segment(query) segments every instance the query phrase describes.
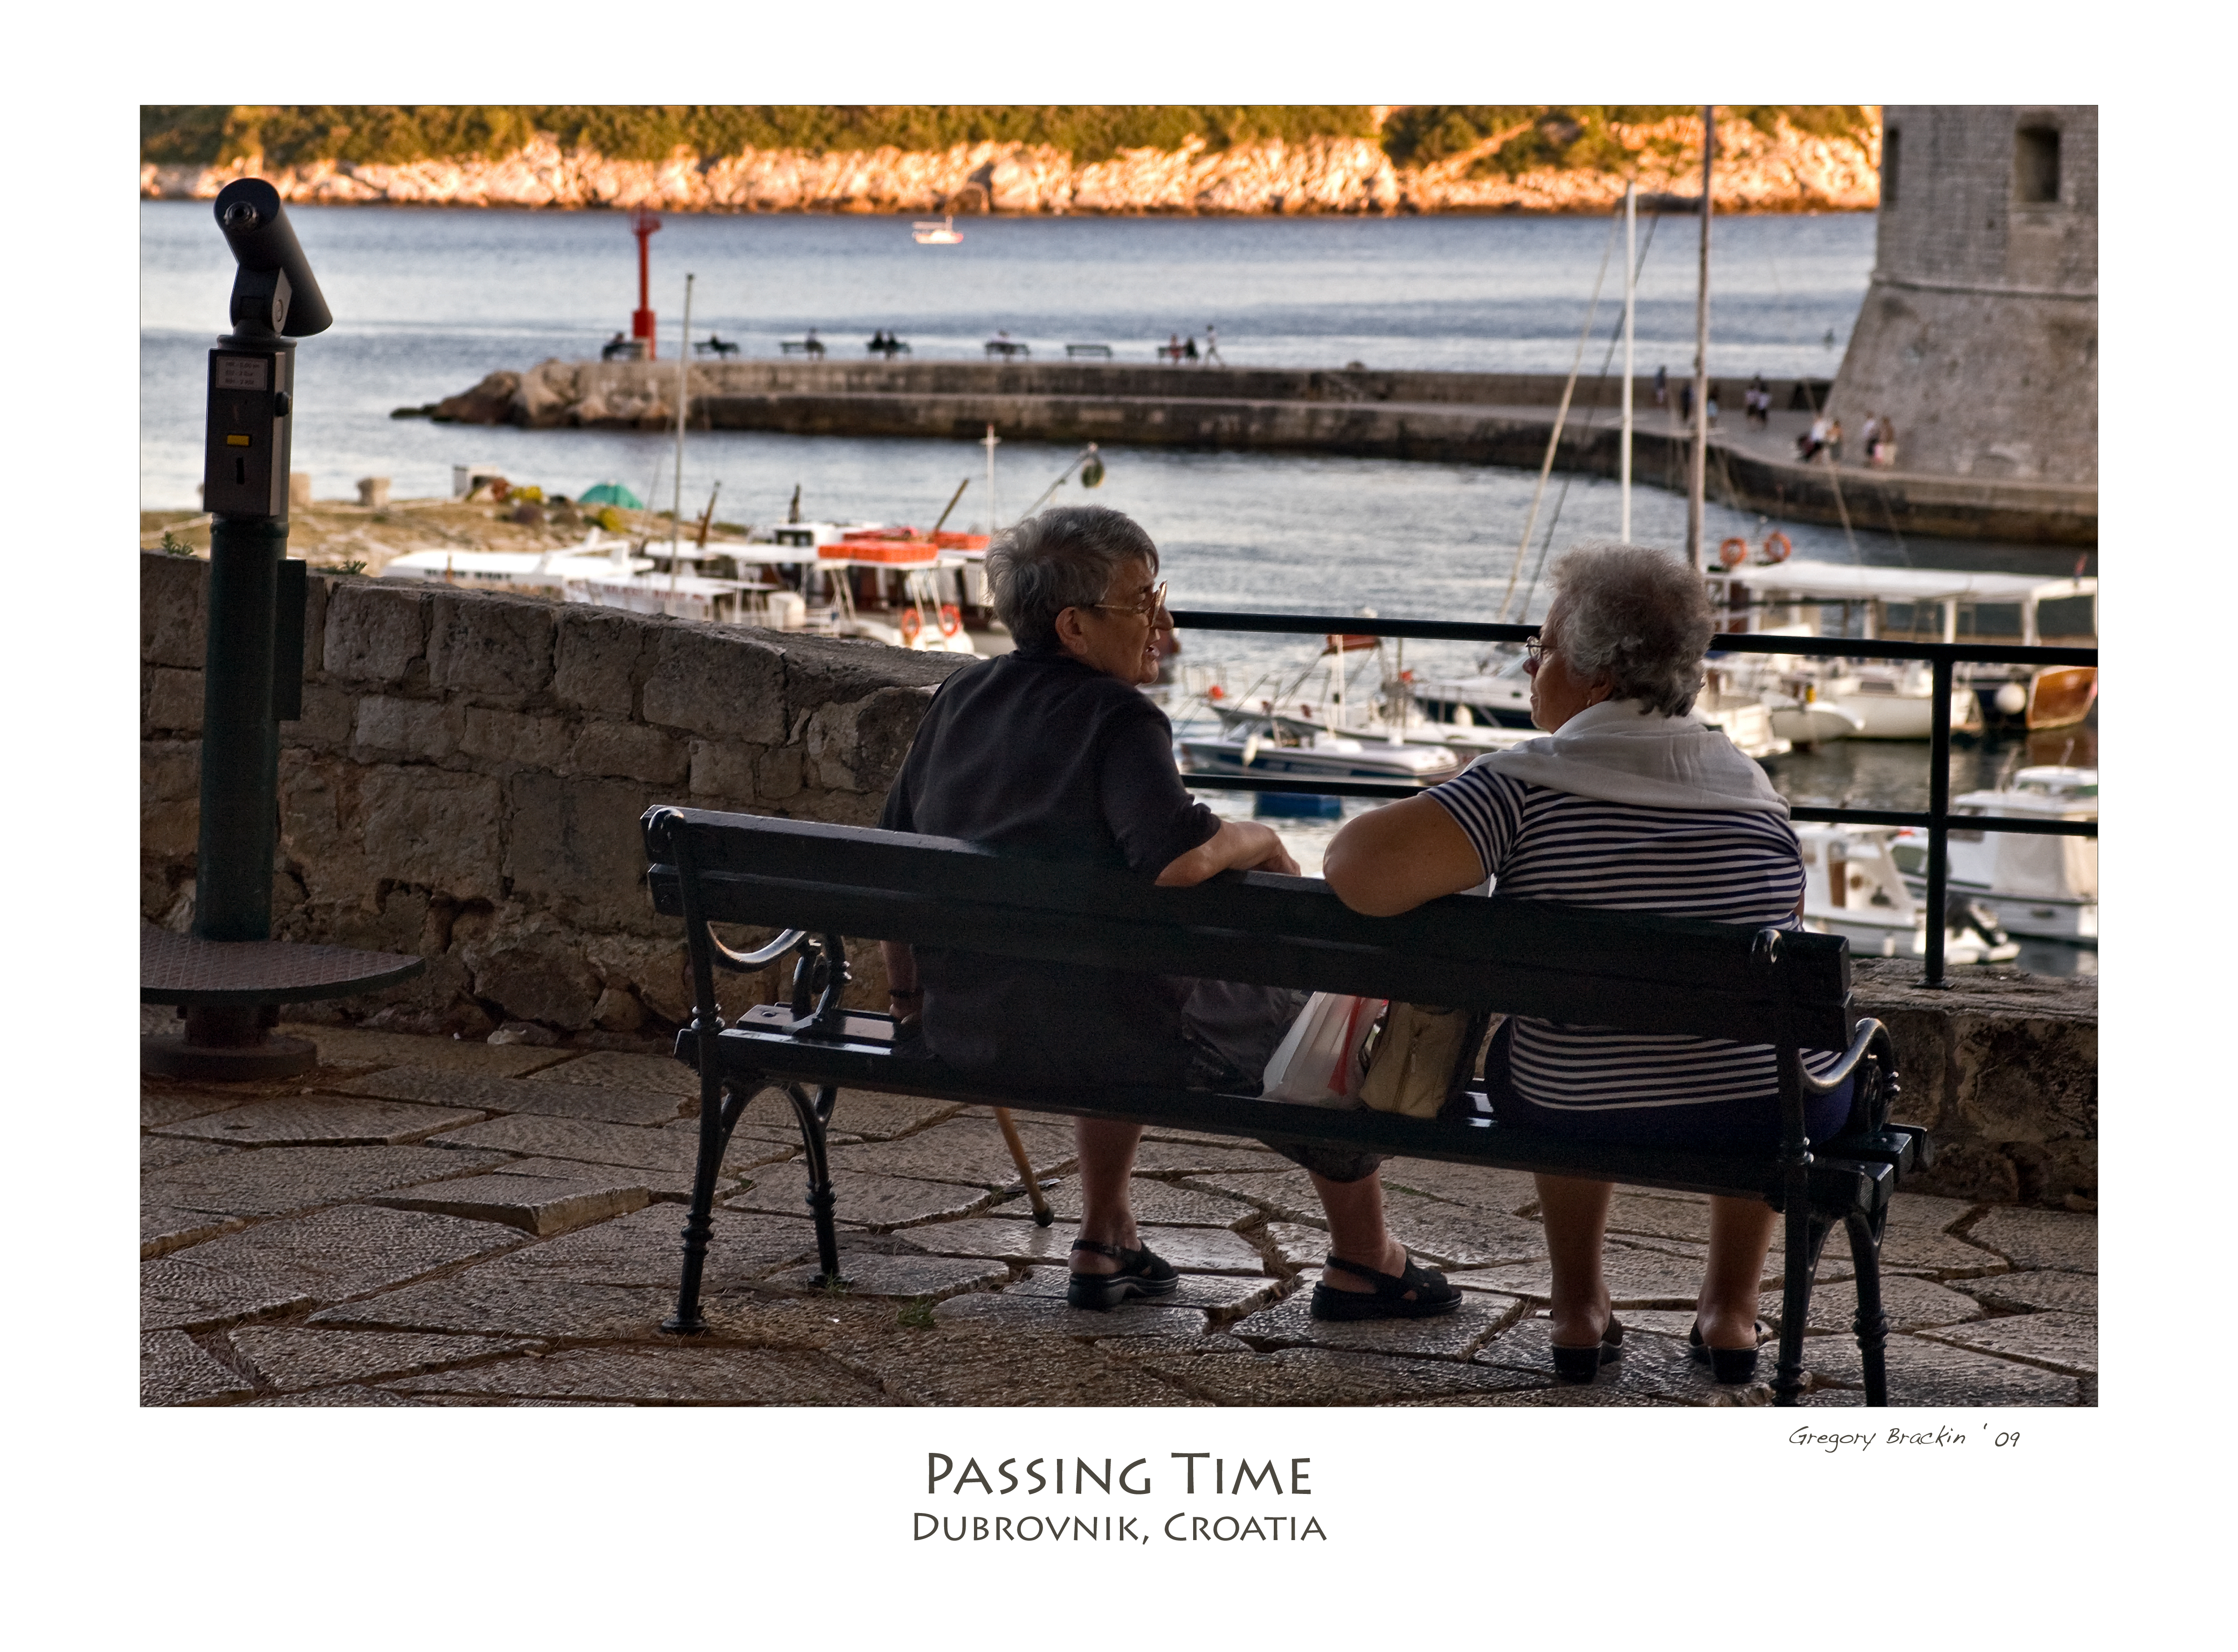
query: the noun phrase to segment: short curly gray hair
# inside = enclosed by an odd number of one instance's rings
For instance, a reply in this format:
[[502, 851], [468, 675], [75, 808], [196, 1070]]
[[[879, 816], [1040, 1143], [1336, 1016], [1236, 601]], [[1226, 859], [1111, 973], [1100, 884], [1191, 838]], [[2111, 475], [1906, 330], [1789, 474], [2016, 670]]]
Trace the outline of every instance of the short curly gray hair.
[[1612, 699], [1640, 700], [1647, 710], [1677, 717], [1690, 711], [1705, 679], [1704, 658], [1715, 626], [1702, 578], [1678, 558], [1653, 548], [1612, 542], [1582, 544], [1563, 554], [1552, 568], [1557, 593], [1548, 618], [1559, 617], [1559, 648], [1569, 670], [1586, 679], [1606, 673], [1612, 679]]
[[1102, 601], [1122, 566], [1131, 561], [1146, 561], [1154, 573], [1160, 563], [1155, 545], [1144, 529], [1124, 514], [1102, 507], [1076, 506], [1052, 508], [1024, 519], [997, 535], [986, 557], [985, 572], [996, 612], [1022, 650], [1044, 652], [1058, 649], [1056, 618], [1067, 607], [1089, 607]]

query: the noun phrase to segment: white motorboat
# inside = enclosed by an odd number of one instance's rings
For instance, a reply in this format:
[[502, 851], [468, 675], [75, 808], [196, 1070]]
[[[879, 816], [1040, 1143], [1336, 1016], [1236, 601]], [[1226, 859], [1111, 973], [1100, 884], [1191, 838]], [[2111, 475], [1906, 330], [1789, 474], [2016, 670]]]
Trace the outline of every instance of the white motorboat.
[[[2096, 638], [2096, 580], [2080, 577], [2048, 581], [2031, 575], [1860, 566], [1788, 560], [1711, 570], [1712, 588], [1749, 629], [1765, 635], [1857, 636], [1860, 659], [1822, 661], [1797, 655], [1722, 656], [1738, 682], [1764, 694], [1772, 707], [1774, 730], [1798, 746], [1814, 746], [1837, 738], [1923, 740], [1932, 732], [1931, 671], [1924, 662], [1871, 661], [1864, 645], [1875, 640], [2091, 645]], [[1959, 667], [1951, 701], [1952, 728], [1963, 733], [2001, 725], [2033, 730], [2072, 726], [2087, 717], [2098, 690], [2096, 667], [1971, 665]]]
[[1464, 766], [1460, 754], [1445, 746], [1367, 740], [1325, 733], [1302, 737], [1279, 728], [1268, 733], [1207, 738], [1182, 738], [1179, 742], [1186, 768], [1200, 773], [1249, 773], [1328, 780], [1384, 780], [1434, 784], [1453, 778]]
[[[1927, 917], [1892, 853], [1897, 832], [1891, 827], [1798, 822], [1795, 827], [1800, 844], [1805, 877], [1804, 920], [1808, 929], [1846, 937], [1856, 954], [1872, 956], [1924, 956]], [[1988, 914], [1963, 899], [1954, 899], [1947, 905], [1943, 955], [1949, 963], [2002, 962], [2017, 956], [2019, 948]]]
[[963, 237], [963, 233], [954, 229], [952, 214], [940, 221], [922, 221], [915, 222], [912, 227], [913, 240], [919, 245], [957, 245]]
[[[1994, 832], [1954, 827], [1950, 833], [1948, 887], [1951, 897], [1970, 899], [2012, 934], [2063, 940], [2096, 946], [2098, 938], [2098, 846], [2096, 839]], [[2004, 787], [1965, 793], [1952, 801], [1953, 815], [2006, 815], [2078, 821], [2098, 819], [2098, 776], [2095, 769], [2049, 766], [2020, 768]], [[1893, 846], [1893, 855], [1914, 892], [1924, 892], [1929, 842], [1923, 831], [1907, 829]]]

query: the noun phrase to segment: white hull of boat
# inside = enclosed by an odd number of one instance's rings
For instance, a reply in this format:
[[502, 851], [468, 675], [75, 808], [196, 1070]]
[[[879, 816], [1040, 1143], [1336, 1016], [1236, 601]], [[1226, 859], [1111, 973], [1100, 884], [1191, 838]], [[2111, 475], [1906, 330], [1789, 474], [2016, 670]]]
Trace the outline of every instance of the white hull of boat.
[[1310, 745], [1288, 746], [1247, 737], [1241, 739], [1184, 740], [1180, 742], [1188, 768], [1199, 773], [1241, 773], [1314, 779], [1438, 782], [1452, 778], [1462, 766], [1460, 757], [1447, 748], [1321, 737]]
[[1831, 703], [1816, 701], [1809, 703], [1771, 707], [1768, 714], [1772, 731], [1793, 746], [1809, 748], [1857, 734], [1861, 726], [1857, 720]]

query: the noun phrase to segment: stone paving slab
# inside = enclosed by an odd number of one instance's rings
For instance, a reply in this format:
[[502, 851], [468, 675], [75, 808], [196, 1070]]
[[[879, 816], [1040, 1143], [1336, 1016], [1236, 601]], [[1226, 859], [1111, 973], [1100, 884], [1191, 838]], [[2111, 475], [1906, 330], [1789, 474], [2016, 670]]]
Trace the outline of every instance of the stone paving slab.
[[1215, 1171], [1179, 1178], [1178, 1186], [1242, 1204], [1276, 1220], [1312, 1224], [1325, 1220], [1325, 1213], [1306, 1171], [1281, 1161], [1284, 1168], [1262, 1171]]
[[145, 1261], [242, 1230], [248, 1224], [245, 1218], [199, 1211], [189, 1211], [142, 1204], [140, 1215], [141, 1259]]
[[140, 1405], [149, 1407], [204, 1404], [253, 1394], [253, 1384], [206, 1352], [182, 1330], [168, 1330], [144, 1333], [141, 1337]]
[[400, 1395], [359, 1384], [343, 1384], [332, 1387], [268, 1396], [243, 1402], [244, 1406], [271, 1408], [321, 1407], [419, 1407], [424, 1403]]
[[1387, 1230], [1415, 1253], [1443, 1265], [1499, 1265], [1534, 1262], [1547, 1255], [1543, 1230], [1539, 1223], [1480, 1209], [1456, 1205], [1395, 1191], [1386, 1193], [1385, 1215]]
[[[1053, 1296], [1023, 1295], [1004, 1292], [961, 1295], [937, 1304], [933, 1310], [934, 1325], [942, 1329], [1032, 1336], [1045, 1332], [1082, 1338], [1112, 1334], [1122, 1322], [1129, 1327], [1125, 1335], [1203, 1335], [1212, 1323], [1204, 1307], [1182, 1304], [1176, 1298], [1156, 1304], [1135, 1301], [1107, 1312], [1075, 1309], [1064, 1303], [1062, 1290]], [[1005, 1403], [1000, 1399], [958, 1403]]]
[[598, 1174], [596, 1166], [579, 1166], [571, 1177], [518, 1174], [508, 1171], [443, 1181], [367, 1197], [367, 1203], [399, 1209], [437, 1211], [476, 1220], [502, 1223], [540, 1237], [550, 1237], [644, 1208], [652, 1198], [642, 1178], [624, 1169]]
[[1710, 1207], [1706, 1198], [1698, 1201], [1665, 1198], [1619, 1188], [1612, 1199], [1608, 1231], [1612, 1234], [1652, 1237], [1705, 1244], [1709, 1237]]
[[[1698, 1298], [1703, 1267], [1698, 1258], [1612, 1240], [1604, 1251], [1604, 1276], [1616, 1307], [1690, 1309]], [[1455, 1271], [1450, 1276], [1456, 1285], [1473, 1290], [1503, 1291], [1545, 1302], [1551, 1295], [1551, 1270], [1546, 1263]], [[1777, 1244], [1765, 1263], [1766, 1287], [1778, 1284], [1782, 1262]], [[1847, 1276], [1847, 1271], [1831, 1262], [1822, 1263], [1818, 1283]]]
[[931, 1255], [1063, 1264], [1068, 1257], [1075, 1230], [1072, 1224], [1061, 1223], [1044, 1228], [1031, 1222], [1006, 1218], [971, 1217], [961, 1220], [929, 1223], [896, 1230], [893, 1236]]
[[[1035, 1329], [994, 1332], [977, 1327], [832, 1343], [828, 1350], [901, 1404], [940, 1406], [1195, 1406], [1204, 1403], [1158, 1379], [1133, 1361], [1114, 1360], [1067, 1333]], [[936, 1318], [947, 1309], [966, 1302], [1005, 1302], [1004, 1297], [963, 1297], [936, 1310]], [[1109, 1316], [1081, 1316], [1107, 1321]]]
[[1326, 1228], [1290, 1222], [1269, 1222], [1260, 1231], [1262, 1239], [1274, 1251], [1281, 1264], [1291, 1267], [1318, 1266], [1329, 1251], [1331, 1241]]
[[1539, 1385], [1543, 1380], [1520, 1373], [1452, 1360], [1428, 1360], [1317, 1348], [1290, 1348], [1267, 1354], [1142, 1355], [1130, 1363], [1217, 1405], [1348, 1406], [1384, 1404], [1404, 1399], [1438, 1399]]
[[[1605, 1389], [1660, 1402], [1710, 1406], [1771, 1403], [1773, 1361], [1768, 1352], [1760, 1354], [1754, 1382], [1748, 1384], [1727, 1385], [1716, 1383], [1707, 1366], [1693, 1362], [1685, 1343], [1665, 1337], [1634, 1336], [1628, 1319], [1622, 1357], [1601, 1368], [1592, 1384], [1562, 1385]], [[1475, 1352], [1477, 1363], [1536, 1376], [1541, 1381], [1559, 1382], [1553, 1373], [1550, 1321], [1541, 1313], [1520, 1319]]]
[[1268, 1148], [1250, 1142], [1231, 1138], [1225, 1145], [1162, 1140], [1147, 1137], [1138, 1146], [1136, 1161], [1136, 1172], [1165, 1174], [1197, 1173], [1223, 1170], [1264, 1171], [1278, 1170], [1287, 1163]]
[[[1982, 1207], [1964, 1201], [1923, 1195], [1898, 1193], [1892, 1200], [1880, 1252], [1883, 1271], [1913, 1271], [1944, 1279], [1976, 1277], [2004, 1271], [2002, 1257], [1947, 1231]], [[1838, 1232], [1829, 1239], [1829, 1253], [1848, 1255], [1847, 1237]]]
[[144, 1173], [195, 1160], [222, 1156], [231, 1151], [231, 1148], [205, 1141], [175, 1139], [158, 1135], [142, 1134], [139, 1142], [140, 1170]]
[[520, 1398], [591, 1400], [644, 1405], [879, 1405], [891, 1403], [873, 1384], [831, 1359], [804, 1351], [685, 1345], [639, 1349], [586, 1349], [500, 1361], [462, 1370], [401, 1378], [384, 1385], [397, 1393], [462, 1394]]
[[1924, 1334], [1932, 1341], [2023, 1361], [2073, 1376], [2096, 1376], [2098, 1369], [2098, 1325], [2097, 1316], [2051, 1311], [2023, 1314], [1940, 1328]]
[[379, 1070], [341, 1080], [332, 1087], [356, 1095], [471, 1107], [483, 1112], [577, 1118], [639, 1126], [661, 1125], [683, 1117], [690, 1103], [672, 1092], [652, 1089], [632, 1089], [536, 1078], [507, 1078], [425, 1066], [401, 1066]]
[[[1235, 1227], [1252, 1220], [1259, 1214], [1252, 1205], [1235, 1199], [1139, 1176], [1129, 1181], [1129, 1204], [1138, 1223], [1171, 1226]], [[1069, 1178], [1044, 1191], [1046, 1198], [1059, 1224], [1076, 1224], [1083, 1218], [1078, 1178]], [[1024, 1217], [1030, 1220], [1030, 1204], [1023, 1192], [994, 1206], [990, 1213], [1000, 1217]]]
[[[1890, 1406], [2073, 1406], [2085, 1403], [2082, 1384], [2076, 1377], [1972, 1350], [1949, 1346], [1918, 1336], [1892, 1335], [1885, 1350]], [[1820, 1401], [1828, 1403], [1863, 1403], [1862, 1357], [1851, 1338], [1828, 1337], [1806, 1339], [1805, 1363], [1820, 1389], [1831, 1384], [1842, 1390]], [[1808, 1399], [1821, 1400], [1816, 1390]]]
[[[843, 1244], [840, 1271], [847, 1295], [857, 1297], [939, 1301], [967, 1291], [997, 1288], [1010, 1283], [1009, 1269], [1002, 1264], [943, 1257], [850, 1253]], [[771, 1275], [765, 1283], [774, 1288], [803, 1290], [821, 1290], [819, 1264], [811, 1263]]]
[[699, 1094], [699, 1077], [696, 1071], [671, 1056], [640, 1055], [617, 1052], [594, 1052], [578, 1054], [559, 1065], [540, 1070], [540, 1077], [549, 1081], [639, 1091], [659, 1091], [696, 1103]]
[[304, 1097], [262, 1101], [162, 1127], [158, 1134], [248, 1147], [395, 1145], [419, 1142], [438, 1132], [476, 1123], [487, 1115], [481, 1111], [454, 1106], [427, 1106], [391, 1101], [342, 1100]]
[[[897, 1139], [834, 1148], [830, 1156], [832, 1167], [873, 1174], [972, 1184], [997, 1191], [1022, 1186], [1021, 1177], [997, 1128], [990, 1121], [955, 1118]], [[1037, 1174], [1071, 1164], [1074, 1155], [1069, 1131], [1059, 1132], [1021, 1120], [1017, 1127]]]
[[[689, 1137], [658, 1130], [600, 1121], [520, 1114], [493, 1118], [432, 1138], [437, 1147], [479, 1148], [526, 1156], [634, 1168], [682, 1177], [687, 1185], [697, 1162], [696, 1131]], [[734, 1144], [724, 1167], [746, 1169], [756, 1144]]]
[[193, 1090], [153, 1088], [143, 1080], [141, 1101], [141, 1125], [143, 1129], [156, 1128], [205, 1114], [227, 1111], [242, 1104], [240, 1094]]
[[[692, 1172], [599, 1164], [573, 1159], [533, 1158], [500, 1160], [490, 1173], [536, 1178], [563, 1182], [604, 1182], [644, 1188], [654, 1203], [688, 1204], [692, 1191]], [[741, 1185], [747, 1169], [755, 1167], [728, 1156], [715, 1185], [718, 1200]]]
[[1386, 1161], [1380, 1171], [1386, 1190], [1401, 1189], [1512, 1217], [1536, 1205], [1537, 1195], [1534, 1178], [1526, 1172], [1434, 1160], [1396, 1158]]
[[228, 1339], [235, 1352], [273, 1386], [283, 1390], [315, 1389], [337, 1384], [361, 1384], [533, 1348], [536, 1344], [523, 1339], [473, 1336], [434, 1336], [380, 1332], [357, 1332], [256, 1326], [232, 1330]]
[[[797, 1124], [790, 1122], [767, 1127], [744, 1121], [734, 1128], [726, 1148], [726, 1161], [765, 1163], [783, 1159], [804, 1150], [805, 1144]], [[696, 1162], [700, 1123], [696, 1117], [662, 1125], [659, 1129], [680, 1141], [687, 1142]], [[826, 1131], [827, 1150], [864, 1139], [841, 1131]]]
[[1598, 1383], [1591, 1384], [1571, 1384], [1497, 1390], [1487, 1394], [1460, 1396], [1433, 1399], [1401, 1399], [1387, 1403], [1394, 1408], [1414, 1409], [1436, 1407], [1505, 1408], [1653, 1408], [1671, 1403], [1645, 1394], [1631, 1392]]
[[309, 1317], [309, 1325], [590, 1340], [652, 1339], [674, 1305], [675, 1286], [612, 1286], [573, 1281], [553, 1276], [475, 1269], [321, 1310]]
[[2052, 1269], [2093, 1274], [2097, 1269], [2096, 1216], [1999, 1206], [1972, 1224], [1965, 1237], [2004, 1257], [2016, 1271]]
[[[835, 1217], [842, 1226], [881, 1231], [937, 1218], [979, 1214], [993, 1202], [994, 1194], [983, 1187], [834, 1170], [831, 1179], [836, 1198]], [[805, 1214], [806, 1176], [802, 1165], [791, 1164], [770, 1169], [726, 1201], [725, 1208], [789, 1215]]]
[[[1881, 1282], [1884, 1313], [1892, 1330], [1914, 1330], [1980, 1318], [1983, 1310], [1975, 1297], [1929, 1281], [1900, 1275], [1884, 1275]], [[1814, 1284], [1808, 1317], [1810, 1331], [1851, 1336], [1857, 1311], [1856, 1283], [1852, 1280]], [[1759, 1298], [1758, 1313], [1765, 1322], [1778, 1330], [1783, 1319], [1783, 1299], [1779, 1292], [1768, 1292]]]
[[282, 1024], [275, 1032], [282, 1035], [308, 1038], [315, 1043], [321, 1065], [364, 1067], [415, 1065], [495, 1077], [515, 1077], [568, 1060], [579, 1052], [559, 1048], [520, 1045], [493, 1045], [483, 1042], [314, 1024]]
[[444, 1177], [484, 1170], [503, 1162], [497, 1153], [458, 1152], [422, 1145], [357, 1148], [312, 1147], [266, 1149], [197, 1159], [142, 1177], [142, 1200], [150, 1206], [244, 1217], [268, 1217], [338, 1204], [374, 1193]]
[[[909, 1133], [959, 1115], [963, 1111], [958, 1104], [927, 1098], [882, 1094], [842, 1089], [835, 1103], [831, 1127], [869, 1139], [887, 1139]], [[1069, 1138], [1069, 1126], [1043, 1123], [1042, 1128], [1061, 1130]], [[785, 1105], [785, 1123], [794, 1129], [790, 1105]], [[1028, 1116], [1016, 1119], [1022, 1130], [1033, 1120]], [[1072, 1156], [1068, 1144], [1065, 1158]]]
[[352, 1205], [287, 1221], [269, 1223], [142, 1264], [142, 1324], [145, 1330], [205, 1328], [336, 1301], [384, 1288], [519, 1242], [519, 1232], [501, 1226], [439, 1215]]
[[1213, 1331], [1194, 1336], [1122, 1335], [1097, 1339], [1093, 1345], [1100, 1351], [1120, 1360], [1138, 1357], [1164, 1357], [1182, 1353], [1218, 1353], [1248, 1355], [1256, 1351], [1249, 1345], [1226, 1331]]
[[1962, 1281], [1955, 1287], [1976, 1297], [1987, 1307], [2005, 1312], [2031, 1312], [2053, 1310], [2073, 1313], [2096, 1313], [2098, 1304], [2098, 1282], [2096, 1276], [2056, 1271], [2036, 1271]]
[[[1266, 1304], [1288, 1287], [1286, 1282], [1271, 1277], [1223, 1274], [1183, 1273], [1173, 1296], [1157, 1299], [1160, 1304], [1201, 1309], [1223, 1314], [1247, 1312]], [[1069, 1269], [1061, 1266], [1031, 1268], [1006, 1294], [1063, 1301], [1069, 1288]], [[1124, 1313], [1143, 1299], [1136, 1298], [1109, 1312]]]
[[1235, 1337], [1274, 1347], [1306, 1346], [1408, 1356], [1463, 1358], [1526, 1310], [1521, 1297], [1471, 1295], [1457, 1310], [1430, 1318], [1328, 1323], [1312, 1320], [1309, 1303], [1321, 1271], [1314, 1270], [1300, 1278], [1294, 1294], [1227, 1327]]

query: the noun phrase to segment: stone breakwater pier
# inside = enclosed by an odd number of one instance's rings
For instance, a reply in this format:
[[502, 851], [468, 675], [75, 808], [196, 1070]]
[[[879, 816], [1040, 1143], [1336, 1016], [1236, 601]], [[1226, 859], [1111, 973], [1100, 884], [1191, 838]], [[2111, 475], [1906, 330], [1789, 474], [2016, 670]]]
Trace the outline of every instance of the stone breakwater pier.
[[[810, 435], [977, 440], [990, 423], [1004, 436], [1054, 441], [1319, 454], [1535, 468], [1543, 460], [1566, 381], [1561, 375], [1146, 366], [1109, 362], [744, 362], [691, 365], [688, 391], [692, 427]], [[1707, 489], [1712, 500], [1772, 517], [1927, 536], [2075, 547], [2096, 544], [2096, 486], [2014, 475], [1954, 476], [1797, 461], [1793, 443], [1828, 395], [1825, 381], [1770, 380], [1775, 411], [1767, 428], [1749, 427], [1740, 415], [1741, 379], [1721, 381], [1725, 401], [1712, 438]], [[501, 371], [431, 408], [437, 420], [529, 428], [663, 428], [674, 425], [678, 370], [672, 362], [551, 361], [523, 372]], [[1619, 380], [1579, 380], [1554, 461], [1563, 470], [1613, 478], [1619, 469]], [[1645, 485], [1683, 491], [1692, 436], [1678, 414], [1678, 380], [1658, 408], [1650, 378], [1635, 381], [1634, 477]], [[1867, 409], [1834, 408], [1856, 430]]]
[[[1464, 1289], [1464, 1308], [1436, 1321], [1322, 1326], [1305, 1312], [1328, 1238], [1304, 1174], [1256, 1144], [1154, 1131], [1133, 1193], [1148, 1241], [1183, 1273], [1174, 1300], [1096, 1316], [1066, 1306], [1064, 1254], [1079, 1199], [1069, 1130], [1041, 1117], [1018, 1122], [1061, 1222], [1041, 1229], [987, 1109], [843, 1091], [831, 1135], [847, 1290], [818, 1290], [798, 1134], [772, 1097], [748, 1110], [723, 1170], [706, 1290], [710, 1337], [665, 1337], [697, 1139], [697, 1078], [662, 1052], [691, 1005], [678, 926], [651, 911], [636, 821], [649, 804], [675, 802], [857, 825], [874, 819], [937, 679], [961, 659], [480, 593], [315, 574], [309, 580], [302, 719], [282, 725], [275, 932], [424, 956], [425, 975], [366, 998], [294, 1007], [288, 1027], [319, 1045], [317, 1069], [268, 1085], [143, 1081], [141, 1130], [142, 1398], [145, 1404], [1705, 1405], [1767, 1403], [1769, 1387], [1720, 1388], [1685, 1353], [1708, 1218], [1698, 1198], [1625, 1192], [1612, 1216], [1608, 1278], [1632, 1335], [1624, 1360], [1588, 1389], [1554, 1384], [1541, 1310], [1551, 1287], [1530, 1178], [1499, 1171], [1398, 1160], [1385, 1171], [1393, 1231]], [[2069, 1405], [2096, 1403], [2096, 982], [1967, 972], [1943, 992], [1918, 991], [1916, 963], [1857, 963], [1862, 1006], [1890, 1024], [1904, 1073], [1901, 1117], [1933, 1131], [1942, 1158], [1896, 1201], [1885, 1256], [1891, 1393], [1898, 1404]], [[142, 915], [180, 929], [192, 919], [208, 563], [152, 554], [142, 558]], [[1836, 1245], [1821, 1268], [1805, 1350], [1813, 1407], [1862, 1403], [1848, 1271]], [[727, 1015], [780, 994], [769, 972], [725, 985]], [[875, 946], [851, 952], [860, 1003], [884, 1002]], [[1778, 1255], [1765, 1277], [1766, 1318], [1780, 1312]]]

